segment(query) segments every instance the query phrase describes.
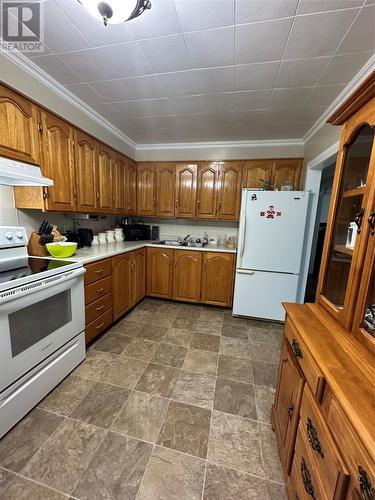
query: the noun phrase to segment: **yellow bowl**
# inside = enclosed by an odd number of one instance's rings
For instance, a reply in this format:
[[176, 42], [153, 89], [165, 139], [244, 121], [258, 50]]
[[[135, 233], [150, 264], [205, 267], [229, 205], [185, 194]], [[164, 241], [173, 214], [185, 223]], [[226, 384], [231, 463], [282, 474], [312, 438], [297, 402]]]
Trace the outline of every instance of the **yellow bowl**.
[[77, 247], [77, 243], [75, 242], [56, 242], [54, 243], [48, 243], [47, 242], [46, 247], [48, 251], [53, 257], [60, 258], [66, 258], [71, 257], [74, 253]]

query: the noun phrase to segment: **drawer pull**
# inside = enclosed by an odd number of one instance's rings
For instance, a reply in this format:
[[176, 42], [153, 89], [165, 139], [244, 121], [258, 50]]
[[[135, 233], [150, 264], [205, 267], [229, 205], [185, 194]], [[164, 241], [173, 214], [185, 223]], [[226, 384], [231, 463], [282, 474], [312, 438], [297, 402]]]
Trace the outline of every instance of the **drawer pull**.
[[97, 289], [95, 293], [100, 293], [104, 291], [104, 288], [102, 287], [103, 288]]
[[360, 487], [360, 491], [361, 499], [366, 500], [374, 500], [375, 496], [375, 490], [372, 486], [372, 484], [367, 472], [366, 471], [363, 467], [359, 466], [358, 467], [359, 476], [358, 479]]
[[310, 418], [308, 416], [306, 425], [307, 433], [308, 440], [313, 450], [317, 452], [321, 457], [322, 458], [324, 458], [324, 454], [322, 448], [317, 432]]
[[98, 325], [96, 327], [97, 330], [104, 326], [105, 323], [103, 322]]
[[306, 493], [310, 496], [315, 500], [315, 497], [314, 488], [311, 481], [311, 475], [309, 469], [308, 469], [304, 458], [302, 456], [301, 467], [301, 474], [302, 480]]
[[303, 357], [301, 349], [299, 344], [294, 338], [293, 340], [291, 346], [293, 353], [294, 354], [296, 358], [301, 358]]
[[288, 414], [289, 418], [289, 421], [292, 421], [294, 410], [294, 404], [292, 403], [290, 403], [287, 409]]
[[104, 309], [104, 305], [102, 305], [100, 306], [95, 308], [95, 311], [99, 311], [103, 309]]
[[101, 274], [105, 271], [103, 269], [99, 269], [94, 271], [96, 272], [94, 273], [99, 274]]

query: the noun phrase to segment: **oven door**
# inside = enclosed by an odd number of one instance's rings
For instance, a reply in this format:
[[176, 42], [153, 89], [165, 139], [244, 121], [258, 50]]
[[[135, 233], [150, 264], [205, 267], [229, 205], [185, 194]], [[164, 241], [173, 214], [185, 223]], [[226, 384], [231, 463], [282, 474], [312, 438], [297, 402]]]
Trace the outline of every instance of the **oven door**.
[[83, 280], [84, 268], [79, 268], [65, 273], [28, 284], [1, 294], [0, 301], [0, 392], [14, 382], [84, 330], [84, 291]]

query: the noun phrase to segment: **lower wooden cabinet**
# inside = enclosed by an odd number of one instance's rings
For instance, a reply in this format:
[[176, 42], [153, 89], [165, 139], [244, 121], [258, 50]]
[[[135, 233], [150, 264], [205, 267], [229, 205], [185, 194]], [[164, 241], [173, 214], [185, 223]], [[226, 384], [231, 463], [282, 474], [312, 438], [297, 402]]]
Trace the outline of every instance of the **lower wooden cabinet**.
[[146, 249], [140, 249], [132, 252], [132, 278], [131, 285], [132, 305], [136, 304], [145, 297], [146, 287]]
[[173, 292], [173, 265], [174, 253], [172, 249], [147, 248], [147, 295], [154, 297], [167, 298], [172, 298]]
[[174, 264], [173, 287], [173, 299], [175, 300], [191, 302], [199, 302], [201, 294], [201, 278], [202, 256], [202, 252], [194, 251], [186, 251], [180, 250], [174, 252]]
[[203, 255], [202, 280], [201, 299], [201, 303], [223, 306], [231, 306], [232, 303], [234, 282], [235, 254], [216, 252], [204, 252]]

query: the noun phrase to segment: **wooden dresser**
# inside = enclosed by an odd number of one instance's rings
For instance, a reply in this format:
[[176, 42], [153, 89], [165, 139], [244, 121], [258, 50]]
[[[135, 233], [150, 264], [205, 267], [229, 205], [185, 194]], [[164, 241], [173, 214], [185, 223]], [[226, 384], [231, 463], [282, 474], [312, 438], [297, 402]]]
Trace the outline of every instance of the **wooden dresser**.
[[272, 411], [272, 424], [275, 431], [289, 498], [295, 500], [375, 500], [375, 157], [374, 134], [375, 117], [374, 78], [373, 73], [361, 86], [330, 118], [329, 123], [342, 126], [342, 130], [316, 299], [314, 304], [285, 304], [286, 318], [275, 400]]

